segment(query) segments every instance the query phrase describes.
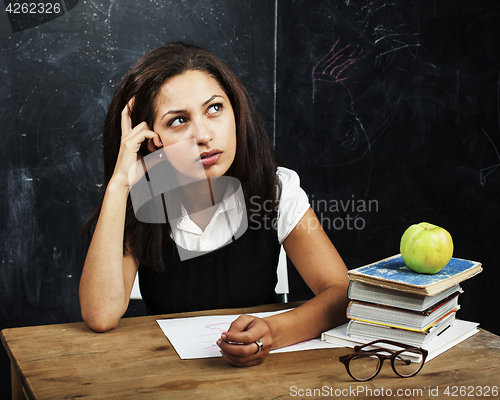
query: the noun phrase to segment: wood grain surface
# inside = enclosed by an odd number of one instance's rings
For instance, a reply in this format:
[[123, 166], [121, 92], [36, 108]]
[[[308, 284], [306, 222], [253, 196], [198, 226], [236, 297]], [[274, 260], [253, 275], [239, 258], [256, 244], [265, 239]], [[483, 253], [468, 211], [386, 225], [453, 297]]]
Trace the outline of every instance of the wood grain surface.
[[[98, 334], [92, 331], [83, 323], [52, 325], [9, 329], [2, 331], [1, 338], [11, 360], [13, 369], [25, 391], [28, 399], [46, 399], [79, 398], [104, 399], [114, 398], [127, 399], [194, 399], [224, 398], [237, 399], [316, 398], [380, 397], [390, 389], [394, 397], [398, 392], [419, 399], [433, 398], [437, 387], [441, 398], [447, 387], [451, 395], [454, 386], [476, 392], [475, 398], [480, 398], [478, 388], [498, 386], [500, 367], [500, 337], [484, 330], [427, 363], [416, 377], [405, 379], [397, 377], [387, 363], [379, 375], [370, 382], [359, 383], [352, 380], [338, 360], [339, 356], [349, 353], [350, 349], [345, 348], [302, 351], [270, 355], [262, 365], [246, 368], [236, 368], [229, 365], [221, 358], [181, 360], [157, 324], [155, 319], [213, 314], [227, 314], [274, 310], [290, 305], [274, 305], [248, 309], [226, 310], [122, 319], [118, 327], [110, 332]], [[17, 382], [14, 389], [18, 395], [23, 395]]]

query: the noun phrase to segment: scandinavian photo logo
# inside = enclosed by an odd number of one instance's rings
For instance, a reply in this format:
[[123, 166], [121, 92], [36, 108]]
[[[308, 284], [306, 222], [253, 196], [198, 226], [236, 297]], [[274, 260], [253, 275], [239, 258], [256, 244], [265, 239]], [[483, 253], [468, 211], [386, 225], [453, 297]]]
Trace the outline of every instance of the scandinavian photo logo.
[[377, 200], [356, 199], [353, 194], [350, 199], [332, 199], [328, 200], [315, 198], [312, 194], [309, 199], [312, 208], [315, 212], [323, 229], [339, 231], [342, 230], [363, 230], [366, 226], [365, 214], [379, 211], [379, 205]]

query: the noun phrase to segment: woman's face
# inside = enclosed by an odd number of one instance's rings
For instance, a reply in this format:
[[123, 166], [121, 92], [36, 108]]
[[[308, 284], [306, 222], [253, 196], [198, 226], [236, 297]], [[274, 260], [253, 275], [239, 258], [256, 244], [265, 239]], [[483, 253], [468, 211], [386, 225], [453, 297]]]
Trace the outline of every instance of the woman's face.
[[233, 162], [236, 151], [236, 124], [232, 106], [224, 91], [216, 80], [205, 72], [189, 70], [182, 74], [169, 79], [162, 87], [156, 103], [156, 117], [154, 122], [153, 129], [161, 138], [165, 152], [171, 163], [179, 170], [187, 175], [197, 175], [203, 171], [207, 177], [219, 177], [225, 174]]

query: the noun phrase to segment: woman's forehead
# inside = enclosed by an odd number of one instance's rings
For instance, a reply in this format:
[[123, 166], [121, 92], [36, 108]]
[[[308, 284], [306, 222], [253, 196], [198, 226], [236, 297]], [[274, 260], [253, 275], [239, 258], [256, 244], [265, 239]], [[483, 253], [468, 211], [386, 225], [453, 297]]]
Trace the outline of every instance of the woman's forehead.
[[171, 104], [172, 105], [185, 102], [191, 103], [194, 102], [201, 102], [201, 104], [214, 95], [218, 95], [225, 96], [225, 93], [218, 81], [206, 72], [194, 70], [189, 70], [181, 74], [174, 76], [166, 81], [161, 88], [158, 98], [158, 106]]

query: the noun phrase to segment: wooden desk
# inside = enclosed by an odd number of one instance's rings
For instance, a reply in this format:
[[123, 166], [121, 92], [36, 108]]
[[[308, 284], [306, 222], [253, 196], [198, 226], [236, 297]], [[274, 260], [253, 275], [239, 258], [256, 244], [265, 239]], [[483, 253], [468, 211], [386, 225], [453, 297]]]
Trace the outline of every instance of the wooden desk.
[[[495, 385], [500, 389], [500, 337], [483, 330], [464, 342], [425, 364], [418, 376], [406, 379], [396, 377], [387, 362], [378, 376], [371, 381], [363, 383], [353, 381], [337, 358], [350, 352], [346, 348], [303, 351], [269, 355], [263, 365], [246, 368], [236, 368], [229, 365], [221, 358], [181, 360], [155, 321], [160, 318], [214, 314], [248, 313], [251, 309], [240, 309], [123, 319], [117, 328], [107, 333], [98, 334], [92, 331], [83, 323], [78, 323], [9, 329], [2, 331], [1, 338], [11, 360], [14, 398], [26, 397], [30, 399], [84, 398], [99, 399], [117, 398], [122, 399], [195, 399], [224, 398], [229, 399], [324, 398], [384, 398], [390, 389], [393, 397], [426, 399], [461, 398], [460, 391], [475, 398], [500, 398], [498, 392], [491, 391]], [[278, 309], [280, 305], [252, 308], [251, 311], [266, 311]], [[484, 393], [489, 390], [489, 396], [479, 396], [480, 388]], [[444, 392], [448, 388], [449, 396]]]

